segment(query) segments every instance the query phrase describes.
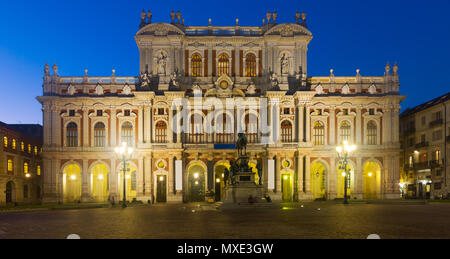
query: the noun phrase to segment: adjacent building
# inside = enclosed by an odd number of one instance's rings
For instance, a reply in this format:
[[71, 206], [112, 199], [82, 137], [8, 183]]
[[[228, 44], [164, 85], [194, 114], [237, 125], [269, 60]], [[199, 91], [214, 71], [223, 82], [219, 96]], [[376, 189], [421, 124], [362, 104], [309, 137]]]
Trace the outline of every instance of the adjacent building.
[[[211, 20], [207, 26], [187, 26], [180, 12], [172, 12], [168, 23], [152, 23], [152, 13], [142, 11], [140, 28], [135, 36], [140, 55], [139, 76], [120, 77], [114, 69], [108, 77], [89, 76], [86, 69], [84, 76], [61, 76], [55, 63], [52, 74], [47, 64], [44, 72], [43, 95], [38, 98], [43, 108], [44, 136], [43, 159], [44, 176], [43, 189], [45, 203], [120, 200], [126, 187], [127, 200], [166, 202], [204, 201], [206, 196], [214, 196], [218, 201], [222, 198], [224, 185], [224, 171], [237, 156], [234, 144], [238, 133], [246, 134], [248, 141], [247, 151], [253, 168], [259, 159], [262, 163], [262, 181], [267, 193], [275, 200], [339, 199], [344, 197], [344, 172], [337, 154], [335, 146], [345, 141], [358, 145], [358, 151], [351, 155], [349, 165], [350, 174], [349, 193], [353, 199], [391, 199], [400, 197], [400, 158], [399, 119], [400, 103], [405, 97], [399, 94], [398, 65], [386, 65], [381, 76], [363, 76], [358, 69], [353, 76], [335, 76], [332, 69], [328, 75], [317, 77], [309, 76], [307, 68], [308, 46], [313, 37], [307, 26], [305, 14], [296, 13], [294, 22], [277, 24], [277, 13], [267, 13], [261, 26], [241, 26], [238, 20], [232, 26], [214, 26]], [[124, 142], [135, 149], [124, 176], [122, 162], [113, 150]]]
[[1, 141], [0, 150], [0, 206], [8, 205], [27, 204], [33, 204], [40, 203], [42, 195], [41, 182], [41, 178], [43, 171], [41, 156], [42, 144], [42, 125], [8, 124], [0, 122], [0, 137]]
[[413, 108], [405, 110], [401, 115], [401, 138], [403, 150], [402, 159], [402, 191], [406, 197], [415, 198], [438, 199], [448, 197], [449, 189], [448, 185], [449, 177], [449, 162], [450, 152], [449, 148], [450, 140], [450, 93], [447, 94]]

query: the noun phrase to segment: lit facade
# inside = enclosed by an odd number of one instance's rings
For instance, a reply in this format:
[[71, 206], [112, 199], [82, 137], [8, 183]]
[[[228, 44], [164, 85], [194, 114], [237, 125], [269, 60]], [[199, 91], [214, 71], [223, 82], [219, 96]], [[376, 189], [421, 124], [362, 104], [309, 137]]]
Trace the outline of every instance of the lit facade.
[[358, 70], [354, 76], [338, 77], [331, 72], [329, 76], [309, 77], [307, 70], [307, 50], [313, 34], [306, 28], [306, 15], [297, 13], [295, 23], [276, 24], [277, 14], [268, 13], [262, 26], [250, 27], [237, 25], [223, 26], [186, 26], [180, 13], [171, 13], [172, 23], [151, 23], [151, 13], [142, 12], [140, 29], [135, 37], [140, 54], [140, 75], [136, 77], [117, 77], [114, 70], [110, 77], [90, 77], [87, 70], [83, 77], [64, 77], [59, 75], [57, 65], [53, 66], [53, 74], [46, 64], [42, 96], [38, 97], [43, 106], [44, 136], [44, 202], [82, 202], [105, 201], [109, 198], [122, 199], [123, 178], [121, 162], [114, 152], [114, 148], [125, 141], [136, 149], [127, 176], [127, 199], [132, 200], [163, 202], [204, 201], [208, 192], [213, 191], [217, 201], [223, 196], [223, 171], [237, 155], [233, 146], [239, 132], [246, 133], [249, 144], [247, 150], [254, 166], [260, 158], [263, 165], [263, 185], [273, 200], [302, 200], [343, 198], [344, 183], [335, 146], [345, 140], [358, 145], [358, 150], [350, 159], [350, 196], [356, 199], [387, 199], [400, 197], [399, 183], [400, 179], [399, 104], [405, 98], [399, 94], [398, 66], [386, 66], [384, 76], [363, 77]]
[[448, 163], [450, 155], [449, 145], [450, 141], [450, 93], [447, 94], [411, 109], [408, 109], [401, 114], [401, 136], [403, 151], [401, 159], [402, 171], [403, 192], [407, 197], [414, 198], [440, 199], [448, 197], [449, 190], [448, 183], [450, 179], [448, 175], [449, 169]]
[[41, 180], [41, 176], [43, 172], [41, 157], [41, 152], [42, 142], [41, 138], [42, 132], [42, 126], [38, 125], [11, 125], [0, 122], [0, 206], [20, 204], [35, 204], [40, 202], [42, 197]]

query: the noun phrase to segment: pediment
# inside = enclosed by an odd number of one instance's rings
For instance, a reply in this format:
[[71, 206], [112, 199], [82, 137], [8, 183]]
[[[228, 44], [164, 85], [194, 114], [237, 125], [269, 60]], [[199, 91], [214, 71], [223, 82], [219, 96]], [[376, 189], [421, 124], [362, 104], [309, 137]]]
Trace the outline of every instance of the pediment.
[[185, 35], [185, 34], [182, 30], [175, 26], [170, 24], [164, 23], [153, 23], [155, 24], [151, 24], [147, 25], [138, 31], [136, 35], [148, 35], [159, 36], [180, 35]]
[[267, 31], [265, 35], [280, 35], [283, 37], [288, 37], [300, 35], [312, 36], [312, 34], [309, 30], [298, 24], [286, 23], [285, 24], [281, 24], [274, 27]]

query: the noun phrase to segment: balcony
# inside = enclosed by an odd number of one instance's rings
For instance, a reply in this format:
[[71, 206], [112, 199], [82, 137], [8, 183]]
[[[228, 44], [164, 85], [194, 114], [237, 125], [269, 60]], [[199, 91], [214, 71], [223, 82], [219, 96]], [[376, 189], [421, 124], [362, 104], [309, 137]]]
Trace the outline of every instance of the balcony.
[[406, 136], [408, 136], [413, 134], [417, 131], [416, 130], [415, 128], [408, 128], [410, 129], [405, 129], [404, 134]]
[[433, 161], [429, 161], [431, 167], [434, 168], [438, 168], [443, 166], [444, 164], [443, 160], [431, 160]]
[[424, 161], [426, 162], [422, 162], [414, 163], [414, 170], [417, 170], [430, 169], [430, 165], [429, 161]]
[[429, 146], [429, 142], [425, 141], [426, 142], [422, 142], [415, 145], [415, 148], [419, 148], [428, 147]]
[[439, 119], [435, 120], [429, 123], [429, 127], [434, 127], [438, 126], [443, 125], [443, 119]]

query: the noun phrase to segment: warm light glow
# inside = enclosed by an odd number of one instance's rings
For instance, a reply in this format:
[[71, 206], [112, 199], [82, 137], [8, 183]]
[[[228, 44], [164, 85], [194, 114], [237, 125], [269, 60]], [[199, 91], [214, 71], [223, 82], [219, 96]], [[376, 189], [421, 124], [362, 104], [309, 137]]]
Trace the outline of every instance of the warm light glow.
[[195, 179], [198, 179], [199, 178], [199, 174], [197, 173], [195, 173], [194, 176]]
[[415, 150], [417, 151], [414, 151], [415, 154], [419, 154], [419, 151]]
[[128, 150], [128, 154], [132, 154], [134, 150], [132, 149], [134, 148], [129, 148]]
[[373, 176], [373, 173], [369, 172], [371, 173], [368, 173], [368, 176], [371, 177]]
[[24, 175], [27, 177], [25, 178], [30, 178], [32, 176], [29, 174]]
[[72, 175], [71, 178], [71, 180], [76, 180], [77, 179], [76, 175]]
[[162, 176], [159, 178], [160, 182], [164, 181], [164, 177]]
[[220, 177], [219, 179], [218, 177], [216, 180], [217, 183], [220, 183], [221, 181]]
[[99, 180], [103, 180], [104, 176], [103, 178], [103, 174], [99, 174], [98, 177]]
[[342, 153], [343, 150], [341, 146], [338, 146], [336, 149], [338, 153]]
[[285, 178], [283, 179], [288, 180], [288, 176], [287, 175], [283, 177]]
[[115, 148], [115, 151], [118, 155], [120, 152], [120, 148], [116, 147], [118, 148]]
[[199, 185], [199, 182], [197, 181], [196, 180], [195, 185]]
[[344, 173], [343, 171], [342, 176], [345, 177], [346, 175], [345, 171]]
[[130, 175], [126, 175], [126, 179], [130, 179]]

